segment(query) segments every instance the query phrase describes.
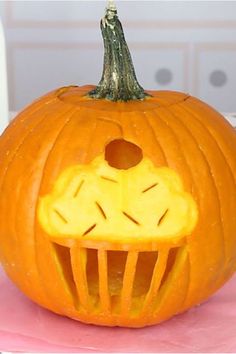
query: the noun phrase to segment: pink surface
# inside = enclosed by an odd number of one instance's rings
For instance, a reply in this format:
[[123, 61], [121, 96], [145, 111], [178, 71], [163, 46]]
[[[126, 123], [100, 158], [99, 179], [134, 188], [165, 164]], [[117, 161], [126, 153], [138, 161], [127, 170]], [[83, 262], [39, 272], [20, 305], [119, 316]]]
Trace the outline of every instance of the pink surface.
[[0, 269], [0, 350], [5, 351], [76, 352], [85, 352], [89, 353], [96, 352], [236, 352], [236, 276], [229, 282], [214, 296], [207, 302], [162, 324], [142, 329], [106, 328], [87, 325], [65, 318], [58, 316], [43, 309], [33, 303], [17, 290], [15, 286], [7, 279]]

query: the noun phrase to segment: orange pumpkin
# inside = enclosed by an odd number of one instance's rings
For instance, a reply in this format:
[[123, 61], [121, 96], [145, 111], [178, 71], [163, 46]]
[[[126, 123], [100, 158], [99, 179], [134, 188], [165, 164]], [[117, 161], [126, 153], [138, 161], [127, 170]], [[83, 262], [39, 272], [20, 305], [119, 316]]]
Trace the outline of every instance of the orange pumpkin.
[[96, 88], [89, 86], [60, 88], [35, 101], [14, 119], [0, 139], [0, 183], [1, 187], [0, 210], [0, 259], [8, 275], [27, 296], [40, 305], [57, 313], [88, 323], [112, 326], [140, 327], [161, 322], [204, 301], [231, 277], [236, 267], [236, 139], [234, 130], [219, 113], [201, 101], [183, 93], [163, 91], [145, 92], [137, 82], [129, 53], [115, 9], [110, 5], [102, 22], [102, 28], [105, 44], [105, 62], [102, 80]]

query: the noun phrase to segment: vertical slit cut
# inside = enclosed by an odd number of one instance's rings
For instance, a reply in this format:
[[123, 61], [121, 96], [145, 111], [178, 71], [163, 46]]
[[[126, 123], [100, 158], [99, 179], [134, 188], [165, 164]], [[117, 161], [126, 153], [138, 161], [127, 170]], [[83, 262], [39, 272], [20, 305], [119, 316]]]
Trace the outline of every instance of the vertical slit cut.
[[151, 281], [154, 269], [158, 255], [158, 251], [153, 251], [151, 252], [140, 252], [139, 255], [136, 267], [136, 272], [134, 281], [133, 296], [136, 297], [143, 295], [147, 293], [150, 286]]
[[142, 312], [144, 314], [150, 313], [151, 310], [152, 312], [152, 305], [156, 298], [159, 291], [162, 279], [165, 272], [167, 262], [168, 258], [169, 250], [168, 248], [163, 248], [158, 251], [158, 255], [155, 263], [151, 280], [149, 289], [145, 297], [143, 305]]
[[98, 303], [99, 297], [99, 282], [98, 261], [98, 251], [95, 249], [87, 249], [87, 263], [86, 268], [87, 280], [88, 292], [94, 306]]
[[158, 258], [158, 251], [152, 251], [148, 252], [140, 252], [138, 258], [135, 275], [133, 287], [132, 298], [132, 305], [131, 310], [133, 314], [139, 314], [142, 309], [143, 303], [148, 292], [150, 288], [151, 283], [155, 266]]
[[123, 286], [121, 296], [121, 313], [124, 317], [125, 316], [130, 312], [132, 304], [132, 295], [135, 275], [137, 262], [139, 253], [138, 251], [129, 251], [128, 254], [125, 269], [123, 281]]
[[78, 308], [79, 302], [78, 296], [76, 288], [76, 283], [74, 278], [73, 273], [70, 254], [70, 248], [53, 243], [53, 247], [55, 251], [56, 256], [63, 275], [63, 278], [73, 299], [76, 310]]
[[76, 287], [80, 302], [86, 311], [90, 311], [91, 309], [91, 304], [88, 291], [87, 276], [86, 272], [87, 256], [87, 250], [86, 248], [82, 248], [76, 245], [74, 245], [70, 250], [72, 269], [76, 285]]
[[173, 268], [175, 264], [178, 252], [181, 248], [179, 247], [174, 248], [170, 249], [168, 256], [168, 257], [164, 274], [163, 275], [160, 286], [160, 290], [164, 284], [168, 278], [168, 277], [173, 269]]
[[107, 251], [107, 257], [108, 279], [108, 287], [111, 301], [111, 305], [112, 311], [117, 314], [120, 310], [120, 301], [121, 293], [123, 285], [123, 280], [125, 268], [127, 257], [127, 252], [125, 251]]

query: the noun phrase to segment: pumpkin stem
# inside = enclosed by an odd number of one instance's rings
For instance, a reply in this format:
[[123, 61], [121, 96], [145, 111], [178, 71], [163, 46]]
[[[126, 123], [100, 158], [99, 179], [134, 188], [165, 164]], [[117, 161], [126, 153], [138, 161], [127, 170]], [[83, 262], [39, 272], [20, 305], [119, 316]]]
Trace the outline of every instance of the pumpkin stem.
[[143, 100], [145, 97], [149, 96], [140, 85], [137, 80], [132, 60], [124, 35], [123, 29], [117, 15], [117, 11], [113, 1], [109, 1], [104, 17], [101, 21], [101, 28], [104, 44], [104, 64], [102, 77], [97, 87], [88, 93], [89, 97], [97, 99], [107, 99], [113, 101]]

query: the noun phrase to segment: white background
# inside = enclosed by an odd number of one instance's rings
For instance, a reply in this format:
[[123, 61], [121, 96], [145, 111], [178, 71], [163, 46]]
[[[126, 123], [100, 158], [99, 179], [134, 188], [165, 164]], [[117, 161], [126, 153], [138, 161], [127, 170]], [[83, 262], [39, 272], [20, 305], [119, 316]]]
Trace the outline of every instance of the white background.
[[[147, 89], [177, 90], [186, 92], [199, 97], [223, 112], [236, 111], [236, 1], [116, 1], [120, 16], [132, 54], [140, 83]], [[0, 1], [0, 14], [4, 24], [7, 43], [10, 106], [10, 110], [20, 110], [27, 104], [37, 97], [54, 88], [70, 84], [96, 84], [99, 80], [102, 72], [103, 52], [103, 46], [99, 26], [99, 21], [102, 16], [106, 5], [106, 1]]]

